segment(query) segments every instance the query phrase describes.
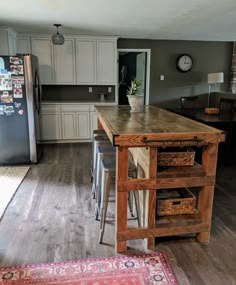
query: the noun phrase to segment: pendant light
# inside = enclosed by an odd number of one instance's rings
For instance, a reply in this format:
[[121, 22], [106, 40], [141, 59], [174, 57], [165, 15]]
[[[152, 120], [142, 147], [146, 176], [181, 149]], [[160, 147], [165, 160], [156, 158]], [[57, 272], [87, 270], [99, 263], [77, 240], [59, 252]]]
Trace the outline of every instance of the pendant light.
[[64, 36], [58, 32], [58, 28], [63, 25], [59, 24], [54, 24], [54, 25], [57, 29], [57, 30], [56, 34], [53, 34], [52, 37], [52, 43], [55, 45], [63, 45], [64, 43]]

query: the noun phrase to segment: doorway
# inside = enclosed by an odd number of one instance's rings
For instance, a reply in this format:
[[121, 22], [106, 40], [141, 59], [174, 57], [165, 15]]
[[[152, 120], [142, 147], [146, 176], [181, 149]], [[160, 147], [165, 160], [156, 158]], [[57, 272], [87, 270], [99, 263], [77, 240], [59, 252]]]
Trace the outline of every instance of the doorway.
[[144, 102], [147, 106], [149, 103], [149, 95], [150, 73], [150, 61], [151, 49], [118, 49], [118, 105], [128, 105], [128, 99], [126, 95], [128, 89], [133, 79], [141, 80], [142, 84], [137, 94], [144, 94]]

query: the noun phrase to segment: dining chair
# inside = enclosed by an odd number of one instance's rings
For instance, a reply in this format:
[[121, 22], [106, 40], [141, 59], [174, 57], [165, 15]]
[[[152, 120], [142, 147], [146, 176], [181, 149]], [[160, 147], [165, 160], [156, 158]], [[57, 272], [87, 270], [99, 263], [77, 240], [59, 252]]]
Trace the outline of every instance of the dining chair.
[[181, 97], [181, 109], [188, 110], [194, 110], [199, 109], [199, 107], [198, 96], [192, 96], [188, 97]]
[[222, 98], [221, 97], [219, 106], [220, 114], [231, 114], [234, 110], [234, 106], [235, 100], [233, 99], [226, 98]]

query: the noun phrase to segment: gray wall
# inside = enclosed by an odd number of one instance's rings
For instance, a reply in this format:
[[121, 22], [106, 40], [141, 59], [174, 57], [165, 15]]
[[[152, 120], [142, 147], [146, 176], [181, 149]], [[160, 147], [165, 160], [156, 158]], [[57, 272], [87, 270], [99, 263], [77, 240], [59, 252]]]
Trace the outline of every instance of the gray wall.
[[[219, 72], [224, 72], [225, 79], [223, 84], [210, 87], [212, 92], [228, 92], [229, 88], [230, 75], [232, 52], [233, 44], [230, 42], [214, 42], [192, 41], [149, 40], [127, 39], [118, 39], [118, 48], [147, 48], [151, 49], [151, 63], [150, 86], [150, 104], [154, 103], [164, 107], [174, 107], [179, 106], [179, 102], [178, 98], [182, 96], [203, 95], [208, 92], [207, 75], [208, 73]], [[190, 54], [193, 58], [193, 67], [191, 71], [184, 73], [179, 72], [176, 68], [176, 58], [183, 53]], [[161, 82], [159, 78], [161, 74], [165, 75], [165, 80]]]

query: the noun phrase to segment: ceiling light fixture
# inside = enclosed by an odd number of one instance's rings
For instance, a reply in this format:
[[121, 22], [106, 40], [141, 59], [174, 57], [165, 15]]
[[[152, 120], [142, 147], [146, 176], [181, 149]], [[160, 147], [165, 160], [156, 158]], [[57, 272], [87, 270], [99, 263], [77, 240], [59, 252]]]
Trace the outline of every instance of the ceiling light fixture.
[[59, 24], [54, 24], [54, 25], [57, 29], [57, 30], [56, 34], [53, 34], [52, 37], [52, 43], [55, 45], [63, 45], [64, 43], [64, 36], [58, 32], [58, 28], [63, 25]]

